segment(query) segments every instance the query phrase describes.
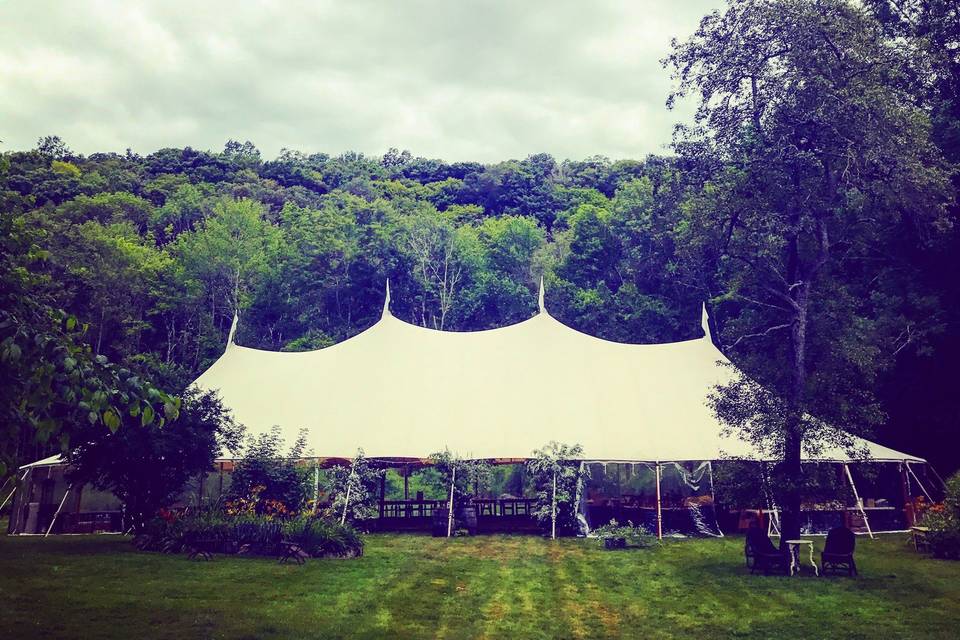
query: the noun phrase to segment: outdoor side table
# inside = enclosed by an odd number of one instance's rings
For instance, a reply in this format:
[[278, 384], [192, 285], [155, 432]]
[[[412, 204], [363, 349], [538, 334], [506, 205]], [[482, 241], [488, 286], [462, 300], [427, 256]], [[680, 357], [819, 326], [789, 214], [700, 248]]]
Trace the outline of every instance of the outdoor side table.
[[785, 541], [788, 546], [790, 557], [790, 575], [793, 576], [795, 572], [799, 573], [800, 565], [800, 547], [806, 545], [809, 550], [809, 559], [810, 563], [814, 569], [815, 575], [819, 576], [819, 568], [814, 559], [813, 540], [794, 539]]
[[915, 547], [916, 552], [926, 551], [930, 550], [929, 540], [928, 540], [927, 535], [929, 532], [929, 528], [922, 526], [912, 526], [910, 529]]

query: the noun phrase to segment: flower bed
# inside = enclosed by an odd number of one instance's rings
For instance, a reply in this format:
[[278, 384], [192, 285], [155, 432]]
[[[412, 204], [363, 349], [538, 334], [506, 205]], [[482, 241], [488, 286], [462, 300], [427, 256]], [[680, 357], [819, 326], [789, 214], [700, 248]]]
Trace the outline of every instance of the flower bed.
[[149, 523], [143, 532], [135, 538], [134, 544], [141, 550], [174, 553], [188, 551], [191, 555], [221, 553], [277, 556], [294, 554], [300, 557], [356, 557], [362, 555], [363, 540], [352, 526], [311, 515], [304, 515], [283, 519], [270, 516], [244, 514], [230, 515], [211, 510], [178, 516], [167, 512]]

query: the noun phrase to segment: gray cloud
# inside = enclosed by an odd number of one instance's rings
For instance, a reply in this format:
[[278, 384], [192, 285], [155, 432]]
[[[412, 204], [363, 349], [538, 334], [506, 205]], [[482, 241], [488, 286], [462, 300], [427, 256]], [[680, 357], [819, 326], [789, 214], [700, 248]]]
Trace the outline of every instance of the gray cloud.
[[217, 149], [229, 138], [254, 141], [268, 157], [283, 147], [337, 153], [348, 149], [377, 154], [391, 147], [408, 148], [415, 154], [454, 160], [494, 161], [542, 151], [573, 159], [601, 153], [618, 159], [663, 151], [675, 122], [690, 117], [690, 104], [669, 113], [663, 105], [671, 83], [658, 61], [668, 52], [670, 37], [687, 37], [702, 15], [720, 5], [720, 0], [594, 2], [438, 1], [376, 2], [364, 0], [231, 2], [0, 0], [0, 136], [6, 149], [30, 149], [41, 135], [57, 133], [75, 150], [86, 153], [131, 148], [144, 154], [167, 145]]

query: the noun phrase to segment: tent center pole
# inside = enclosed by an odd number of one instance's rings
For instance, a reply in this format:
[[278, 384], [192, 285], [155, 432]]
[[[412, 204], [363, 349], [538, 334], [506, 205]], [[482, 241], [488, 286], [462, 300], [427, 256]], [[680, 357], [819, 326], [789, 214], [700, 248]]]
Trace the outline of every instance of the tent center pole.
[[662, 514], [661, 491], [661, 479], [660, 464], [658, 460], [655, 467], [656, 481], [657, 532], [658, 540], [662, 540]]
[[448, 509], [447, 538], [451, 537], [452, 532], [453, 518], [454, 490], [455, 491], [456, 467], [455, 463], [452, 467], [451, 483], [449, 501]]
[[556, 475], [556, 470], [554, 470], [552, 480], [552, 508], [551, 519], [552, 517], [551, 526], [551, 540], [556, 538]]
[[59, 506], [53, 517], [49, 526], [44, 536], [45, 538], [50, 535], [51, 532], [67, 498], [74, 486], [71, 483], [66, 490]]

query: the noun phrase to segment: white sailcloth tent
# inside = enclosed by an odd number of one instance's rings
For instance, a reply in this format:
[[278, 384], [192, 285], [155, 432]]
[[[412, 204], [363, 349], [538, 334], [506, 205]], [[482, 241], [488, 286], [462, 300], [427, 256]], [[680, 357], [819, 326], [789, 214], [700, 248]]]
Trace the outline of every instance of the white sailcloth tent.
[[[391, 314], [388, 286], [381, 319], [363, 333], [328, 348], [302, 353], [271, 352], [235, 345], [236, 317], [223, 355], [194, 382], [202, 390], [216, 390], [237, 421], [255, 435], [278, 426], [289, 443], [306, 427], [311, 454], [330, 463], [354, 457], [359, 449], [386, 466], [404, 467], [404, 499], [408, 472], [445, 447], [459, 457], [510, 462], [524, 459], [551, 441], [583, 446], [583, 465], [592, 467], [590, 483], [578, 489], [581, 521], [586, 529], [614, 517], [642, 522], [659, 534], [721, 535], [713, 498], [713, 462], [733, 458], [764, 462], [762, 454], [745, 441], [726, 435], [706, 401], [715, 386], [736, 374], [712, 341], [705, 307], [702, 316], [703, 338], [672, 343], [639, 345], [612, 342], [581, 333], [554, 319], [545, 309], [542, 281], [537, 316], [504, 328], [472, 332], [441, 332], [406, 323]], [[68, 466], [58, 455], [24, 466], [10, 521], [11, 533], [50, 532], [60, 516], [61, 529], [85, 530], [122, 515], [120, 504], [99, 504], [103, 494], [67, 483]], [[925, 460], [856, 438], [853, 447], [898, 474], [906, 523], [912, 520], [911, 503], [918, 490], [930, 497], [911, 465]], [[869, 532], [867, 509], [887, 518], [886, 529], [904, 527], [890, 499], [861, 499], [850, 468], [855, 460], [843, 448], [825, 448], [808, 462], [838, 463], [853, 492], [857, 510]], [[223, 494], [225, 473], [234, 467], [230, 459], [218, 459], [217, 468], [199, 480], [195, 501]], [[816, 510], [811, 514], [810, 531], [824, 526]], [[381, 485], [381, 521], [385, 516]]]
[[[301, 428], [309, 429], [309, 444], [318, 456], [351, 458], [360, 447], [371, 457], [422, 458], [446, 447], [461, 456], [475, 458], [524, 458], [550, 441], [582, 444], [586, 459], [609, 461], [687, 461], [735, 458], [760, 459], [760, 455], [746, 441], [721, 435], [722, 426], [705, 402], [712, 388], [734, 374], [719, 363], [728, 361], [711, 340], [705, 307], [702, 320], [704, 337], [680, 342], [638, 345], [612, 342], [581, 333], [556, 320], [545, 310], [541, 283], [539, 313], [526, 321], [496, 329], [471, 332], [436, 331], [407, 323], [390, 314], [389, 287], [381, 319], [366, 331], [332, 347], [301, 353], [271, 352], [235, 345], [232, 328], [225, 353], [195, 381], [201, 389], [216, 390], [237, 419], [255, 434], [279, 425], [290, 442]], [[875, 461], [924, 461], [919, 458], [866, 441], [859, 441]], [[817, 459], [842, 462], [850, 459], [842, 448], [827, 448]]]

